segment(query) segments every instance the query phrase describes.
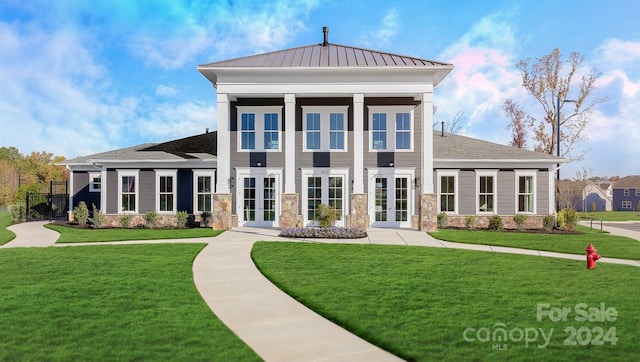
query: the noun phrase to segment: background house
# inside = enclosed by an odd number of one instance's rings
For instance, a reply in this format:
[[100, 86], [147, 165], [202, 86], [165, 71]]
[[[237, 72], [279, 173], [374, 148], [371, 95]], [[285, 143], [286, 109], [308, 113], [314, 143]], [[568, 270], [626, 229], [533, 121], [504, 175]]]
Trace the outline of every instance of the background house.
[[613, 211], [635, 211], [639, 210], [640, 202], [640, 175], [632, 175], [630, 176], [622, 177], [612, 186], [613, 194]]

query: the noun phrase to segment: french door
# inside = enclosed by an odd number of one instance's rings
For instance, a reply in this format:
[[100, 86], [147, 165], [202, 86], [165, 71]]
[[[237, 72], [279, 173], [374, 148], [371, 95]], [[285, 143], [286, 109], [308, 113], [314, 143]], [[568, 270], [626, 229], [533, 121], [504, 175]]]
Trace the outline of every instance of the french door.
[[392, 169], [389, 171], [379, 173], [374, 170], [370, 170], [369, 195], [369, 213], [371, 220], [371, 226], [378, 227], [411, 227], [411, 218], [414, 212], [413, 201], [414, 195], [412, 186], [413, 174], [399, 172]]
[[302, 195], [303, 216], [305, 225], [317, 225], [316, 217], [319, 205], [322, 204], [334, 207], [336, 211], [335, 226], [345, 226], [345, 216], [348, 212], [347, 207], [347, 189], [348, 171], [341, 169], [308, 169], [302, 171], [303, 190]]
[[236, 212], [238, 216], [238, 224], [241, 226], [266, 227], [274, 227], [279, 225], [280, 205], [280, 182], [281, 178], [279, 173], [269, 173], [245, 172], [237, 171], [236, 198]]

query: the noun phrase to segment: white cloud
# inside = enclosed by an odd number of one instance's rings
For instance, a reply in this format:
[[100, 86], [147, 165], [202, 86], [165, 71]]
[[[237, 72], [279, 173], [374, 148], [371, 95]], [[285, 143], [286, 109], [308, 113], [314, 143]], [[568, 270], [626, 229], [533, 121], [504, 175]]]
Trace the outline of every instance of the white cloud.
[[360, 41], [365, 47], [372, 48], [383, 48], [389, 45], [393, 37], [397, 35], [400, 25], [398, 12], [394, 7], [386, 12], [381, 22], [379, 27], [374, 30], [369, 31], [369, 32], [361, 37]]
[[170, 97], [175, 95], [179, 93], [179, 89], [170, 86], [164, 85], [158, 85], [156, 88], [155, 93], [157, 96], [166, 97]]

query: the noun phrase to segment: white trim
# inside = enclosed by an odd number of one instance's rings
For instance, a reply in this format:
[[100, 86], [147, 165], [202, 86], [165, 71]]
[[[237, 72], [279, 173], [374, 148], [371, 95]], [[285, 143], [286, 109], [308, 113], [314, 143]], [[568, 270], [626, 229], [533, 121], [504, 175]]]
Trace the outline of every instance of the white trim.
[[219, 89], [217, 91], [217, 125], [218, 129], [217, 138], [217, 165], [217, 175], [216, 188], [217, 192], [223, 194], [230, 193], [230, 155], [231, 151], [230, 144], [230, 132], [229, 127], [230, 121], [229, 102], [227, 94], [226, 94]]
[[454, 176], [454, 211], [445, 211], [445, 213], [450, 214], [459, 214], [459, 201], [460, 197], [459, 180], [459, 170], [436, 170], [436, 177], [437, 189], [436, 193], [437, 199], [437, 213], [441, 213], [441, 182], [440, 178], [443, 176]]
[[364, 172], [364, 162], [363, 158], [364, 150], [364, 94], [353, 94], [353, 101], [354, 106], [353, 113], [353, 149], [354, 165], [353, 186], [353, 193], [358, 194], [364, 193], [364, 182], [363, 178]]
[[[349, 181], [349, 168], [301, 168], [301, 200], [303, 219], [303, 225], [313, 224], [314, 220], [308, 220], [308, 212], [307, 208], [308, 202], [308, 177], [321, 177], [325, 178], [332, 177], [343, 177], [343, 203], [342, 208], [343, 212], [342, 219], [336, 222], [336, 226], [344, 226], [346, 217], [349, 213], [349, 189], [348, 185]], [[324, 194], [325, 186], [328, 191], [328, 183], [323, 183], [323, 192], [322, 199], [328, 199], [328, 192]]]
[[[275, 227], [279, 226], [279, 222], [281, 211], [280, 207], [282, 188], [282, 169], [274, 168], [256, 167], [258, 168], [237, 167], [239, 168], [235, 168], [236, 174], [236, 183], [235, 187], [236, 191], [235, 208], [238, 219], [238, 226], [242, 226], [251, 221], [245, 221], [244, 218], [243, 206], [244, 192], [243, 179], [249, 177], [261, 178], [268, 177], [276, 177], [275, 204], [275, 220], [272, 222], [260, 222], [256, 220], [256, 226], [268, 226]], [[256, 195], [256, 201], [261, 200], [261, 198]], [[256, 205], [256, 213], [260, 209], [258, 205]]]
[[[415, 143], [415, 139], [414, 122], [415, 124], [414, 114], [415, 106], [411, 105], [399, 105], [377, 106], [368, 106], [369, 114], [368, 124], [369, 128], [368, 134], [369, 142], [368, 148], [369, 152], [413, 152]], [[395, 115], [398, 113], [409, 113], [410, 129], [410, 145], [409, 149], [396, 149], [396, 120]], [[373, 114], [386, 114], [386, 148], [382, 149], [372, 148], [373, 142]]]
[[420, 123], [422, 126], [421, 143], [422, 147], [421, 152], [421, 192], [427, 194], [436, 192], [433, 182], [434, 161], [433, 132], [432, 127], [428, 126], [433, 124], [434, 96], [433, 91], [433, 87], [430, 83], [431, 87], [431, 92], [421, 94], [421, 112]]
[[[125, 169], [126, 170], [117, 169], [117, 182], [118, 186], [117, 203], [117, 214], [126, 214], [128, 213], [133, 214], [137, 214], [139, 211], [139, 206], [140, 198], [139, 187], [140, 181], [139, 170], [135, 170]], [[135, 200], [135, 210], [126, 212], [122, 210], [122, 177], [127, 176], [135, 176], [135, 186], [134, 190]]]
[[295, 126], [295, 107], [296, 103], [295, 94], [286, 94], [284, 97], [285, 103], [284, 118], [285, 124], [284, 128], [285, 146], [285, 184], [284, 193], [296, 193], [295, 184], [295, 153], [296, 155], [295, 146], [295, 139], [296, 135]]
[[[236, 148], [237, 152], [281, 152], [282, 148], [282, 106], [236, 106], [237, 112], [236, 126], [237, 146]], [[270, 114], [274, 113], [278, 115], [278, 145], [277, 149], [265, 149], [264, 144], [265, 124], [264, 120], [265, 114]], [[242, 149], [242, 114], [254, 114], [255, 118], [254, 122], [255, 144], [255, 148], [251, 149]]]
[[193, 170], [193, 190], [192, 194], [193, 200], [193, 214], [202, 214], [198, 209], [198, 177], [211, 177], [211, 188], [212, 186], [211, 195], [211, 205], [213, 205], [213, 194], [215, 193], [216, 181], [216, 169], [199, 169], [197, 170]]
[[[90, 172], [88, 173], [89, 179], [89, 192], [101, 192], [102, 186], [103, 185], [102, 181], [101, 172]], [[95, 188], [96, 184], [93, 180], [98, 177], [100, 180], [100, 188]]]
[[[411, 227], [412, 221], [412, 216], [416, 214], [415, 205], [415, 191], [413, 187], [415, 180], [415, 168], [389, 168], [368, 169], [367, 173], [368, 181], [368, 212], [370, 216], [370, 225], [378, 224], [382, 227]], [[375, 219], [376, 198], [375, 197], [375, 178], [380, 177], [392, 178], [394, 181], [388, 189], [388, 195], [392, 195], [388, 202], [395, 202], [395, 179], [403, 177], [408, 179], [407, 190], [407, 221], [395, 221], [395, 216], [392, 218], [389, 217], [389, 207], [387, 211], [387, 222], [377, 222]], [[395, 205], [391, 205], [392, 209], [391, 214], [395, 215]]]
[[[158, 214], [175, 214], [177, 209], [177, 169], [168, 170], [166, 169], [155, 169], [155, 209]], [[173, 204], [171, 210], [160, 210], [160, 177], [171, 177], [172, 187], [172, 192], [167, 194], [171, 194], [173, 197]]]
[[[498, 202], [497, 184], [498, 182], [498, 170], [475, 170], [476, 177], [475, 198], [475, 210], [476, 214], [481, 215], [491, 215], [498, 214], [497, 208]], [[480, 211], [479, 197], [480, 195], [480, 178], [483, 177], [488, 177], [486, 176], [493, 177], [492, 189], [493, 201], [493, 211]]]
[[[537, 214], [537, 200], [538, 196], [537, 183], [537, 170], [515, 170], [515, 205], [514, 213], [517, 214], [521, 213], [524, 214]], [[519, 177], [526, 177], [531, 175], [532, 179], [533, 193], [533, 198], [532, 211], [519, 211], [519, 206], [518, 202], [519, 194]]]
[[[301, 106], [302, 110], [303, 143], [302, 148], [302, 152], [348, 152], [348, 106], [330, 106]], [[343, 123], [344, 149], [330, 149], [330, 114], [335, 113], [343, 114]], [[307, 114], [316, 113], [320, 114], [320, 149], [307, 149]]]

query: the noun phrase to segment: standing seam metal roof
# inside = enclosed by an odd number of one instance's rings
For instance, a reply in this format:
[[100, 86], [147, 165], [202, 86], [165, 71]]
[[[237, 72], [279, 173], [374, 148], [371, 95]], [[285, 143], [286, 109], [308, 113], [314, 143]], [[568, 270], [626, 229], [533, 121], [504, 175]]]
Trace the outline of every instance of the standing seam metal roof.
[[413, 57], [335, 44], [324, 45], [320, 44], [311, 45], [233, 59], [200, 65], [199, 67], [324, 67], [435, 67], [452, 68], [452, 64]]

